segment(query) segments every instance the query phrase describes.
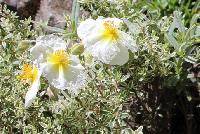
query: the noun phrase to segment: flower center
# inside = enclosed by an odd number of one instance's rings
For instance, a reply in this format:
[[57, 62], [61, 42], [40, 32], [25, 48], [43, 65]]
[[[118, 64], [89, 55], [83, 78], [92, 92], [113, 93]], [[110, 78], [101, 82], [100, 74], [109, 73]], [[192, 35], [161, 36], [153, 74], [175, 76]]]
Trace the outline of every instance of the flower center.
[[38, 74], [38, 69], [37, 68], [33, 66], [32, 68], [31, 65], [27, 64], [24, 64], [23, 67], [21, 75], [19, 75], [19, 78], [22, 80], [24, 80], [28, 83], [29, 82], [33, 83], [37, 78]]
[[61, 68], [59, 67], [66, 68], [68, 67], [70, 63], [70, 59], [68, 54], [63, 50], [58, 50], [56, 51], [52, 54], [48, 56], [47, 61], [48, 62], [54, 65], [55, 65], [55, 67]]
[[110, 40], [117, 40], [119, 38], [118, 29], [110, 22], [107, 21], [103, 23], [104, 28], [105, 28], [103, 32], [103, 39]]

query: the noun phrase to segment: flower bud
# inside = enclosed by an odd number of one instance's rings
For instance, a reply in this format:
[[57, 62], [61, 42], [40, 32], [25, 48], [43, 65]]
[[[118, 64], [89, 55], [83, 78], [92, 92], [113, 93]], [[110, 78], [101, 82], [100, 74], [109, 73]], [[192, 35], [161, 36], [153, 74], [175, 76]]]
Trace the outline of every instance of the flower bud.
[[74, 44], [71, 48], [71, 53], [74, 55], [81, 55], [84, 51], [84, 46], [81, 44]]
[[29, 48], [30, 44], [31, 46], [31, 41], [27, 40], [23, 40], [19, 42], [17, 49], [17, 51], [24, 51]]

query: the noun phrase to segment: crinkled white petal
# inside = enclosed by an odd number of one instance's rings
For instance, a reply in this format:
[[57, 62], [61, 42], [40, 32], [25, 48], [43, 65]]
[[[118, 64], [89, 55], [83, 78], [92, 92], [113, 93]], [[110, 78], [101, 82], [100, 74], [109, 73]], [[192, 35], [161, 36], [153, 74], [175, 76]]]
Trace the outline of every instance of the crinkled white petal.
[[38, 75], [36, 79], [32, 84], [30, 88], [26, 94], [25, 99], [25, 108], [28, 108], [33, 102], [36, 97], [38, 91], [40, 87], [40, 77], [42, 74], [42, 70], [39, 69], [38, 71]]
[[40, 87], [40, 83], [39, 79], [37, 80], [32, 84], [30, 88], [26, 94], [25, 99], [25, 108], [28, 108], [33, 102], [36, 97], [38, 91]]
[[60, 37], [59, 37], [55, 35], [51, 34], [52, 35], [47, 35], [38, 37], [36, 40], [36, 45], [46, 45], [46, 46], [54, 49], [55, 50], [65, 49], [67, 46], [66, 42]]
[[116, 42], [113, 42], [109, 40], [101, 40], [97, 42], [93, 45], [87, 48], [86, 48], [88, 52], [90, 52], [94, 58], [96, 58], [98, 60], [102, 61], [104, 63], [109, 64], [111, 60], [115, 57], [120, 50], [119, 49], [117, 45], [116, 46]]
[[91, 19], [87, 19], [87, 20], [81, 22], [77, 29], [77, 33], [80, 38], [82, 39], [86, 38], [90, 33], [91, 35], [91, 31], [96, 28], [96, 20]]
[[79, 91], [77, 90], [81, 88], [85, 85], [86, 79], [86, 74], [85, 74], [83, 66], [79, 63], [78, 59], [76, 59], [73, 55], [73, 58], [71, 58], [72, 62], [67, 69], [64, 69], [56, 70], [53, 64], [47, 63], [45, 67], [44, 68], [44, 76], [46, 77], [50, 84], [56, 88], [63, 90], [67, 89], [73, 93], [75, 94]]
[[64, 73], [64, 76], [67, 81], [66, 86], [67, 84], [67, 87], [71, 93], [77, 94], [78, 93], [78, 89], [82, 88], [82, 86], [83, 88], [86, 82], [86, 72], [85, 74], [84, 69], [80, 64], [76, 66], [71, 66], [68, 71], [67, 69]]
[[30, 51], [33, 61], [36, 61], [36, 63], [41, 62], [45, 62], [46, 58], [48, 53], [53, 52], [53, 50], [45, 45], [36, 45], [30, 49]]
[[120, 33], [118, 43], [126, 47], [132, 51], [133, 52], [137, 52], [138, 51], [138, 47], [135, 40], [128, 34], [122, 31], [119, 31], [119, 35]]
[[104, 21], [102, 22], [108, 21], [112, 23], [116, 28], [120, 28], [123, 23], [123, 20], [122, 20], [118, 18], [106, 18], [102, 20]]
[[72, 62], [71, 63], [72, 66], [76, 66], [80, 64], [80, 61], [78, 57], [74, 55], [70, 55], [70, 58]]
[[62, 50], [66, 49], [67, 45], [67, 43], [61, 38], [55, 35], [44, 35], [46, 36], [41, 36], [36, 39], [36, 45], [30, 49], [30, 52], [34, 61], [35, 59], [38, 62], [45, 62], [47, 57], [48, 53], [52, 53], [52, 52], [57, 50], [64, 49]]
[[98, 30], [94, 30], [93, 33], [90, 34], [82, 40], [83, 44], [85, 48], [89, 47], [93, 45], [97, 42], [101, 40], [102, 38], [102, 32], [97, 29]]
[[116, 28], [119, 28], [123, 22], [121, 19], [115, 18], [105, 18], [105, 19], [101, 17], [100, 16], [97, 20], [89, 19], [86, 20], [80, 23], [79, 27], [77, 29], [77, 33], [80, 38], [81, 38], [83, 43], [85, 47], [88, 47], [92, 45], [98, 41], [102, 39], [102, 33], [104, 32], [102, 32], [104, 28], [103, 23], [107, 21], [111, 22]]
[[[85, 48], [86, 48], [92, 45], [98, 41], [101, 40], [102, 34], [102, 30], [103, 28], [102, 23], [96, 20], [89, 19], [81, 23], [77, 30], [78, 35], [82, 40], [82, 42]], [[90, 24], [91, 23], [93, 24]]]
[[53, 85], [54, 85], [53, 82], [59, 78], [59, 70], [57, 70], [55, 69], [55, 65], [48, 63], [46, 63], [43, 69], [43, 73], [44, 77], [46, 77], [50, 84], [51, 83]]
[[127, 48], [123, 46], [119, 45], [118, 47], [120, 51], [116, 53], [118, 54], [116, 55], [115, 56], [115, 57], [111, 60], [109, 64], [112, 65], [122, 65], [128, 62], [129, 58], [129, 53]]

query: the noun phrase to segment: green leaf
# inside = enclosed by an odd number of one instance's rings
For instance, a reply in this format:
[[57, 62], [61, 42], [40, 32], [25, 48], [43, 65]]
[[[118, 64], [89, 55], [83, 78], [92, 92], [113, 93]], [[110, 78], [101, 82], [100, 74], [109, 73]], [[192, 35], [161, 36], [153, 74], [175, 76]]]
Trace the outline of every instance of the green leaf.
[[179, 49], [181, 45], [181, 43], [180, 45], [176, 39], [175, 39], [174, 35], [174, 31], [177, 27], [179, 31], [179, 32], [183, 34], [183, 36], [186, 32], [185, 27], [181, 21], [181, 13], [177, 11], [174, 11], [174, 18], [172, 23], [168, 31], [169, 31], [166, 35], [166, 37], [170, 44], [171, 45], [177, 50], [179, 50]]
[[72, 11], [71, 15], [72, 27], [73, 32], [76, 32], [76, 30], [78, 22], [80, 7], [80, 5], [78, 1], [77, 0], [73, 0]]

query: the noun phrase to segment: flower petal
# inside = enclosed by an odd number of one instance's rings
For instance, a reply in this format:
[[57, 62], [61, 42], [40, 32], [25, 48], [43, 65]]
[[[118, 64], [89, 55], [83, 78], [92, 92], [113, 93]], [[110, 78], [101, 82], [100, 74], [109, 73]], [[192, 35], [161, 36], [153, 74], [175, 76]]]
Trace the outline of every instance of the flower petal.
[[71, 64], [72, 66], [76, 66], [80, 64], [80, 61], [78, 57], [74, 55], [70, 55], [70, 60], [72, 61]]
[[59, 83], [57, 81], [59, 78], [59, 70], [54, 68], [56, 67], [52, 64], [48, 63], [47, 62], [43, 69], [44, 78], [45, 76], [51, 85], [52, 84], [54, 87], [57, 87], [53, 85], [59, 85], [55, 83]]
[[87, 37], [82, 40], [83, 44], [85, 48], [89, 47], [93, 45], [97, 42], [101, 40], [102, 38], [102, 32], [97, 29], [95, 31], [94, 29], [92, 33], [91, 31], [91, 35], [90, 33]]
[[120, 44], [121, 44], [129, 49], [133, 52], [137, 52], [138, 51], [138, 47], [135, 40], [128, 34], [122, 31], [119, 31], [120, 35], [119, 37], [121, 38], [118, 40], [119, 45]]
[[84, 70], [83, 66], [80, 64], [78, 58], [75, 58], [75, 56], [71, 56], [74, 58], [71, 58], [71, 62], [70, 66], [66, 68], [56, 69], [54, 65], [49, 63], [46, 64], [46, 67], [44, 67], [44, 76], [46, 77], [50, 84], [56, 88], [63, 90], [67, 89], [72, 91], [74, 93], [82, 86], [84, 81], [85, 81]]
[[36, 39], [36, 45], [30, 49], [30, 52], [32, 56], [33, 60], [37, 60], [39, 62], [45, 62], [46, 58], [48, 54], [48, 53], [52, 53], [54, 51], [62, 49], [66, 49], [67, 45], [67, 43], [59, 37], [54, 35], [48, 35], [44, 36], [41, 36]]
[[96, 20], [91, 19], [87, 19], [87, 20], [81, 22], [77, 29], [77, 33], [80, 38], [82, 39], [87, 37], [91, 32], [95, 27], [96, 29]]
[[76, 94], [78, 93], [78, 89], [82, 88], [85, 85], [86, 81], [86, 75], [84, 71], [84, 69], [80, 64], [76, 66], [70, 66], [69, 70], [65, 70], [64, 73], [64, 79], [65, 77], [67, 84], [66, 82], [67, 87], [71, 93]]
[[111, 22], [116, 28], [122, 27], [120, 26], [123, 24], [123, 20], [122, 20], [118, 18], [107, 18], [103, 19], [104, 22], [107, 21]]
[[115, 57], [110, 61], [110, 65], [122, 65], [128, 62], [129, 58], [129, 53], [127, 48], [123, 46], [119, 45], [119, 47], [120, 51], [118, 52], [117, 53]]
[[109, 40], [103, 40], [96, 42], [96, 43], [88, 48], [88, 50], [86, 47], [86, 50], [92, 54], [94, 58], [96, 58], [98, 60], [102, 61], [104, 63], [109, 64], [112, 59], [114, 58], [117, 53], [118, 52], [120, 51], [118, 47], [117, 46], [116, 42], [113, 42]]
[[25, 108], [28, 108], [32, 103], [36, 97], [38, 91], [40, 87], [40, 83], [39, 79], [37, 80], [33, 83], [31, 87], [26, 94], [25, 99]]

